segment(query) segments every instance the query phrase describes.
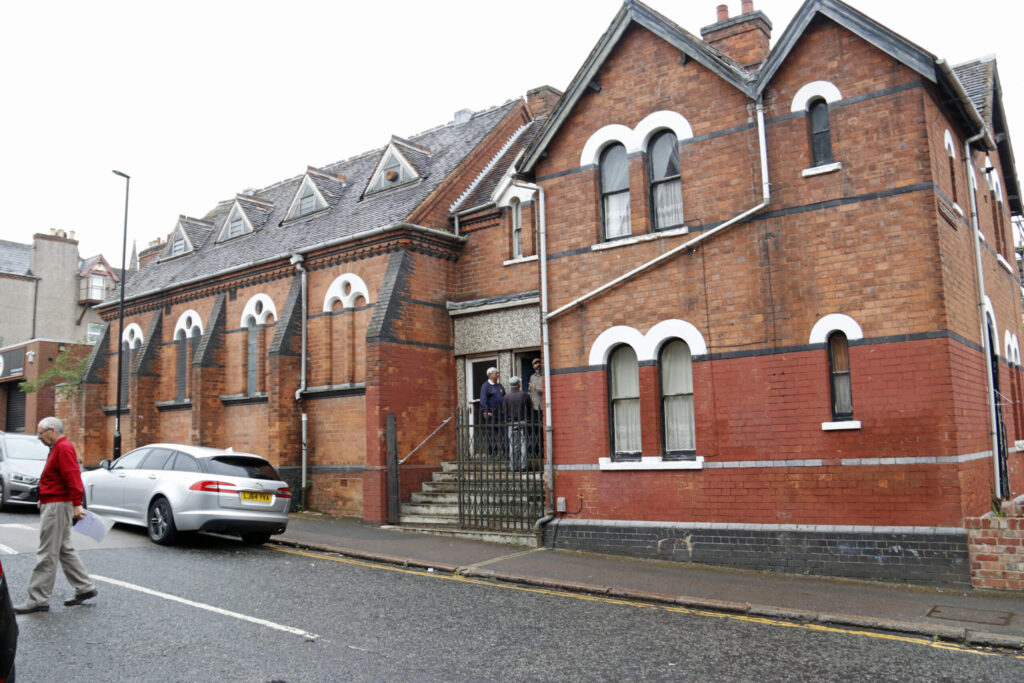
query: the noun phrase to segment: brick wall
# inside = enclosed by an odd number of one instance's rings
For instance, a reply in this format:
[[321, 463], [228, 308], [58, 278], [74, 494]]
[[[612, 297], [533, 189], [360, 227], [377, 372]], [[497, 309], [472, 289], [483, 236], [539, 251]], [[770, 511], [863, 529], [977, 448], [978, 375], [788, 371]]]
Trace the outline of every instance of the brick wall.
[[997, 517], [992, 514], [981, 517], [965, 518], [965, 525], [968, 531], [968, 537], [972, 587], [1019, 591], [1024, 590], [1024, 517]]

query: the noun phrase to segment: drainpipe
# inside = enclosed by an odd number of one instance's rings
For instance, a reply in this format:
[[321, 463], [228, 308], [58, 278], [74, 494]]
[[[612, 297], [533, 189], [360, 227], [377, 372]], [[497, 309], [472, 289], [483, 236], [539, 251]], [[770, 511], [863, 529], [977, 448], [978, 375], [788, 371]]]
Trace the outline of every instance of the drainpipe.
[[546, 209], [544, 189], [538, 185], [521, 181], [512, 181], [514, 186], [538, 193], [539, 233], [539, 255], [541, 290], [541, 323], [543, 358], [545, 433], [545, 484], [547, 491], [545, 502], [545, 515], [535, 522], [534, 527], [538, 531], [554, 518], [553, 491], [553, 430], [550, 383], [550, 349], [548, 303], [548, 286], [546, 260]]
[[307, 370], [306, 372], [307, 340], [307, 271], [303, 266], [304, 256], [299, 253], [293, 253], [290, 263], [295, 266], [301, 275], [301, 348], [300, 371], [300, 386], [295, 395], [295, 399], [302, 409], [301, 416], [301, 458], [300, 503], [305, 510], [307, 484], [307, 439], [308, 417], [302, 402], [302, 397], [306, 388]]
[[756, 104], [762, 184], [762, 202], [740, 214], [643, 264], [625, 274], [618, 277], [566, 304], [547, 316], [548, 320], [555, 318], [603, 292], [616, 286], [684, 251], [695, 248], [699, 243], [742, 221], [766, 207], [770, 202], [770, 187], [768, 171], [763, 103], [759, 98]]
[[997, 495], [1001, 495], [1002, 485], [999, 464], [999, 445], [993, 376], [992, 352], [985, 306], [985, 291], [980, 240], [981, 240], [975, 189], [971, 185], [972, 170], [971, 151], [972, 144], [986, 136], [986, 130], [983, 125], [981, 132], [967, 139], [964, 144], [964, 160], [969, 196], [971, 227], [973, 231], [977, 287], [978, 307], [981, 321], [980, 325], [986, 370], [988, 409], [990, 421], [990, 435], [992, 443], [995, 488]]

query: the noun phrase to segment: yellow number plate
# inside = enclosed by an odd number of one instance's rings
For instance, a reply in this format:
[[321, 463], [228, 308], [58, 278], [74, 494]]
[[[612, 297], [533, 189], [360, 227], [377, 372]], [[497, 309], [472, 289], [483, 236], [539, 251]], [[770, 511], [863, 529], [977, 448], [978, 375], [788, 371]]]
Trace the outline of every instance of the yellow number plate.
[[272, 495], [268, 493], [264, 493], [244, 491], [241, 494], [241, 500], [246, 501], [266, 503], [272, 502]]

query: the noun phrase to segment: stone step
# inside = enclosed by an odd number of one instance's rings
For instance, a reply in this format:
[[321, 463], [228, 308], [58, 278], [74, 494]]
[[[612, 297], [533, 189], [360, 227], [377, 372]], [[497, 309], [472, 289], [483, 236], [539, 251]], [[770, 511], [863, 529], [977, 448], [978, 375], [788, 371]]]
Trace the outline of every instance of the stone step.
[[413, 492], [411, 495], [411, 503], [458, 504], [458, 499], [457, 491], [453, 489], [452, 491], [429, 491]]
[[454, 525], [418, 525], [410, 523], [399, 527], [390, 527], [386, 526], [381, 528], [395, 529], [405, 532], [426, 534], [440, 536], [462, 538], [538, 548], [538, 534], [533, 531], [504, 531], [470, 530], [461, 529]]
[[427, 515], [445, 517], [450, 516], [458, 517], [459, 508], [457, 502], [450, 504], [430, 504], [402, 503], [400, 506], [400, 515]]
[[459, 519], [457, 514], [449, 516], [435, 515], [403, 514], [399, 515], [399, 521], [400, 525], [405, 526], [409, 525], [434, 527], [439, 526], [447, 526], [457, 528]]
[[422, 489], [424, 492], [449, 493], [455, 493], [458, 489], [458, 482], [454, 481], [436, 482], [428, 480], [423, 482]]

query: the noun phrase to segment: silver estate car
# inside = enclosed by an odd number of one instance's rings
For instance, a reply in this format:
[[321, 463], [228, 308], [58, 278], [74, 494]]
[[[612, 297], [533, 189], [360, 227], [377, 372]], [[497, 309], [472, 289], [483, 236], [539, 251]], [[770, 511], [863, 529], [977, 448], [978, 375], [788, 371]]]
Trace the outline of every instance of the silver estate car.
[[35, 506], [38, 499], [38, 487], [39, 479], [50, 450], [34, 435], [0, 432], [0, 508], [15, 504]]
[[266, 460], [256, 455], [229, 450], [175, 444], [159, 443], [142, 447], [125, 454], [112, 463], [103, 459], [99, 468], [83, 474], [87, 508], [100, 515], [117, 522], [146, 527], [151, 540], [160, 544], [172, 544], [180, 531], [205, 531], [239, 534], [246, 543], [263, 544], [274, 534], [282, 533], [287, 525], [291, 493], [290, 488]]

